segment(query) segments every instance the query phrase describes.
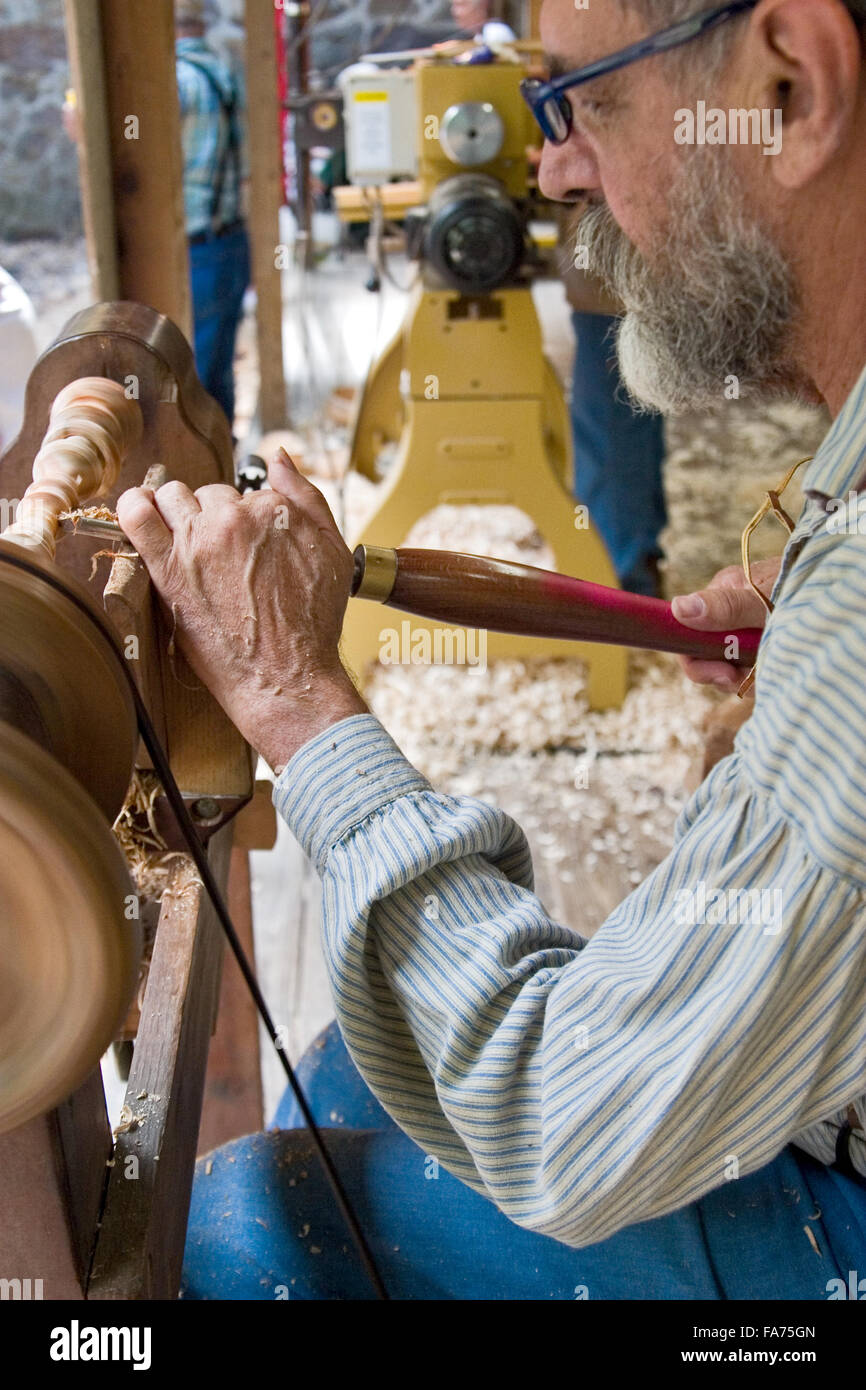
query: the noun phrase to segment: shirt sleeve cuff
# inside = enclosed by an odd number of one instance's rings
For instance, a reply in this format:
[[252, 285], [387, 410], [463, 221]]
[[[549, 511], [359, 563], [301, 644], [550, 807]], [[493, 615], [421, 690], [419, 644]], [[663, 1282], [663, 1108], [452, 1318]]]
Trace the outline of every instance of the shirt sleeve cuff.
[[330, 848], [379, 809], [403, 796], [431, 790], [431, 784], [411, 765], [377, 719], [369, 714], [358, 714], [338, 722], [305, 744], [292, 758], [274, 784], [274, 804], [319, 872], [323, 874]]

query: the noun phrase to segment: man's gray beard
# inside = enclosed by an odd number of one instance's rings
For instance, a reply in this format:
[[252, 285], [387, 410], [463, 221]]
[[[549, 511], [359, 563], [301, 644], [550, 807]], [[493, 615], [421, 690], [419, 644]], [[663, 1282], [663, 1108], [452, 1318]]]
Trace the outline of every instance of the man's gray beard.
[[591, 207], [579, 221], [577, 241], [588, 248], [590, 269], [600, 275], [627, 310], [616, 335], [621, 377], [636, 406], [672, 415], [717, 408], [733, 395], [731, 377], [736, 377], [740, 398], [777, 396], [794, 392], [797, 374], [791, 362], [792, 330], [797, 298], [794, 276], [781, 252], [746, 211], [744, 191], [725, 152], [717, 149], [692, 154], [667, 199], [668, 234], [647, 260], [627, 238], [604, 203]]

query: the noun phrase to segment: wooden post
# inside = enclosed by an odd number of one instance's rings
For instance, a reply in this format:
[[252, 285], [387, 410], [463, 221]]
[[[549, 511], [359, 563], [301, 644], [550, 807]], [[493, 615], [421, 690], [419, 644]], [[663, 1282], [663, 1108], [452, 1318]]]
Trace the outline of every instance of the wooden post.
[[104, 57], [98, 0], [65, 0], [65, 18], [70, 64], [77, 104], [79, 178], [92, 288], [95, 298], [102, 301], [119, 299], [120, 295], [117, 237], [113, 200], [113, 180], [108, 125]]
[[[90, 1299], [176, 1299], [179, 1284], [208, 1052], [219, 995], [223, 944], [215, 914], [190, 860], [178, 860], [163, 902], [126, 1095], [131, 1121], [118, 1132], [87, 1292]], [[215, 835], [208, 854], [218, 882], [226, 884], [232, 833], [230, 826]]]
[[[264, 1126], [258, 1015], [245, 983], [233, 959], [227, 959], [223, 973], [216, 1029], [210, 1046], [198, 1143], [198, 1154], [203, 1154], [238, 1137], [261, 1130]], [[236, 929], [250, 960], [255, 959], [249, 857], [245, 849], [233, 847], [228, 882], [228, 906]]]
[[279, 243], [279, 215], [282, 199], [280, 132], [275, 32], [275, 7], [260, 0], [246, 0], [246, 52], [250, 183], [249, 218], [253, 281], [257, 294], [257, 336], [260, 377], [259, 415], [262, 433], [284, 427], [288, 420], [283, 360], [281, 275], [275, 264], [276, 248]]
[[[183, 200], [179, 104], [176, 75], [173, 0], [99, 0], [108, 140], [116, 230], [118, 296], [146, 304], [171, 318], [188, 338], [192, 338], [192, 312]], [[76, 86], [81, 89], [93, 79], [90, 58], [84, 70], [75, 73]], [[79, 10], [79, 26], [83, 24], [89, 0], [67, 0], [73, 14]]]
[[[312, 270], [314, 263], [313, 228], [313, 202], [311, 168], [311, 154], [304, 141], [298, 141], [295, 150], [296, 200], [295, 206], [299, 233], [298, 264], [305, 270]], [[302, 0], [289, 20], [288, 92], [296, 99], [306, 96], [309, 90], [311, 7], [309, 0]]]

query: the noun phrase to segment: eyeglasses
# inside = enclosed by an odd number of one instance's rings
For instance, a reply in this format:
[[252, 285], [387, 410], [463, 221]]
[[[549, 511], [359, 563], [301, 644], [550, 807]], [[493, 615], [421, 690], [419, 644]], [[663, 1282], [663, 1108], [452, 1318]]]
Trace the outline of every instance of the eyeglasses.
[[573, 127], [573, 110], [566, 93], [570, 89], [603, 75], [609, 74], [644, 58], [664, 52], [685, 44], [757, 5], [760, 0], [734, 0], [734, 2], [703, 11], [664, 30], [649, 36], [607, 57], [548, 81], [535, 78], [525, 79], [521, 84], [521, 92], [534, 115], [546, 139], [559, 146], [566, 141]]
[[[795, 522], [781, 505], [780, 498], [800, 468], [813, 460], [811, 456], [794, 465], [776, 489], [768, 490], [766, 499], [744, 530], [741, 543], [743, 568], [746, 580], [750, 588], [760, 599], [767, 611], [768, 615], [772, 615], [775, 607], [771, 600], [758, 586], [753, 578], [750, 554], [750, 546], [752, 537], [762, 520], [769, 514], [774, 515], [790, 536], [795, 528]], [[738, 689], [737, 694], [742, 698], [753, 687], [757, 668], [754, 667]]]

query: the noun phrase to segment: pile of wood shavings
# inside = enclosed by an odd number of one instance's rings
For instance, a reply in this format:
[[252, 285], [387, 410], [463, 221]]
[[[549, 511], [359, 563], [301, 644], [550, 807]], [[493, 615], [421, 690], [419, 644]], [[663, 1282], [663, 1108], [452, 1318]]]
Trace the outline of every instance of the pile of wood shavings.
[[692, 758], [702, 748], [701, 724], [708, 710], [719, 702], [716, 693], [688, 684], [671, 658], [641, 654], [632, 664], [632, 685], [620, 710], [590, 711], [585, 695], [586, 673], [582, 663], [569, 660], [500, 660], [483, 672], [455, 666], [422, 667], [400, 666], [375, 669], [368, 692], [373, 709], [411, 759], [432, 781], [462, 775], [468, 762], [482, 753], [537, 753], [564, 750], [596, 760], [601, 756], [616, 756], [628, 752]]
[[583, 664], [569, 660], [499, 661], [480, 674], [460, 667], [393, 667], [376, 670], [368, 694], [372, 708], [410, 760], [443, 793], [481, 798], [509, 813], [524, 828], [533, 852], [538, 892], [555, 916], [586, 933], [597, 927], [613, 907], [660, 862], [671, 846], [675, 822], [688, 798], [688, 773], [703, 747], [702, 721], [720, 696], [687, 682], [672, 656], [639, 653], [631, 658], [632, 685], [620, 710], [590, 711], [586, 697], [586, 673]]
[[90, 505], [72, 511], [61, 513], [61, 519], [74, 522], [82, 520], [101, 520], [116, 523], [117, 519], [116, 513], [106, 506], [102, 505]]
[[137, 891], [142, 898], [161, 902], [167, 891], [170, 878], [176, 862], [189, 856], [169, 850], [155, 823], [154, 816], [154, 803], [163, 790], [157, 775], [151, 772], [135, 770], [124, 806], [113, 827], [114, 833], [127, 860]]
[[481, 555], [525, 564], [540, 568], [554, 568], [554, 555], [530, 517], [514, 506], [498, 504], [443, 504], [434, 509], [414, 525], [403, 542], [403, 546], [446, 550]]

